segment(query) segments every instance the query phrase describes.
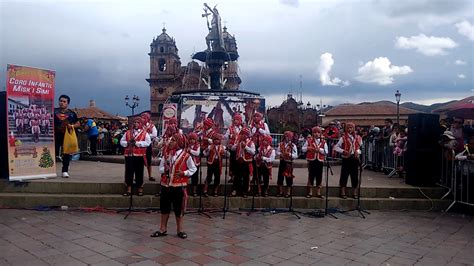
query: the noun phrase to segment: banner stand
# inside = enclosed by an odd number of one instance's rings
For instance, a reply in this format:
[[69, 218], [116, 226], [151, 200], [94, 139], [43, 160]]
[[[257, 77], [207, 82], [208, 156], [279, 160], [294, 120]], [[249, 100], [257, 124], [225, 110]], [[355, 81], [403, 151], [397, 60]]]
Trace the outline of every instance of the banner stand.
[[4, 110], [7, 111], [2, 116], [6, 125], [4, 132], [6, 139], [2, 141], [2, 146], [7, 147], [7, 160], [8, 166], [6, 167], [10, 181], [23, 181], [31, 179], [56, 177], [55, 149], [54, 136], [54, 119], [55, 72], [54, 71], [15, 65], [7, 65], [6, 86], [6, 101]]

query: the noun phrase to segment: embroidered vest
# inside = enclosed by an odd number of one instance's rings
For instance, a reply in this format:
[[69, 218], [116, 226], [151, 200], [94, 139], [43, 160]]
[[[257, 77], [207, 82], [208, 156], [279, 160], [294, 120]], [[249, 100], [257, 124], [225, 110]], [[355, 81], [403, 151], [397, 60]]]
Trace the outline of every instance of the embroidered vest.
[[[242, 141], [238, 143], [236, 151], [236, 160], [241, 159], [246, 162], [251, 162], [253, 158], [253, 155], [246, 150], [245, 147], [250, 147], [252, 143], [252, 140], [248, 139], [243, 142]], [[244, 145], [244, 146], [242, 145], [243, 143]]]
[[[222, 157], [224, 153], [223, 147], [222, 145], [218, 145], [216, 150], [216, 147], [213, 143], [210, 147], [210, 151], [207, 160], [208, 165], [212, 165], [214, 162], [216, 155], [219, 162], [222, 162]], [[217, 151], [217, 155], [216, 153]]]
[[[178, 187], [187, 186], [188, 181], [188, 177], [184, 175], [184, 171], [188, 170], [187, 165], [187, 160], [191, 155], [183, 150], [180, 155], [177, 156], [175, 163], [170, 166], [168, 170], [166, 165], [172, 157], [171, 155], [165, 156], [164, 161], [165, 159], [165, 170], [161, 177], [161, 185], [167, 187]], [[183, 175], [178, 175], [176, 172], [179, 170], [183, 172]]]
[[282, 142], [279, 144], [280, 152], [280, 160], [285, 160], [283, 161], [291, 162], [292, 160], [292, 156], [293, 144], [291, 143], [290, 142], [288, 146], [286, 143]]
[[[314, 138], [315, 137], [310, 136], [307, 138], [308, 146], [308, 150], [306, 155], [306, 159], [309, 161], [313, 161], [316, 159], [319, 161], [323, 162], [324, 160], [324, 154], [321, 154], [319, 151], [321, 148], [324, 149], [325, 141], [322, 139], [320, 139], [320, 141], [319, 146], [316, 142]], [[309, 149], [310, 146], [314, 148], [315, 149]]]
[[[146, 154], [146, 147], [138, 147], [133, 145], [129, 145], [125, 148], [124, 155], [127, 156], [145, 156]], [[137, 136], [133, 137], [133, 130], [128, 130], [126, 133], [126, 141], [128, 142], [134, 138], [136, 142], [145, 140], [146, 132], [145, 130], [140, 131]]]
[[343, 138], [342, 149], [349, 155], [342, 155], [343, 158], [348, 158], [353, 154], [356, 158], [359, 156], [356, 151], [360, 149], [361, 137], [357, 135], [353, 137], [355, 138], [352, 141], [351, 139], [347, 133], [343, 135], [342, 140]]
[[[259, 149], [259, 152], [257, 156], [256, 164], [257, 166], [261, 166], [263, 159], [261, 158], [265, 157], [269, 158], [271, 155], [273, 151], [273, 149], [270, 145], [262, 149]], [[270, 169], [270, 167], [271, 169], [273, 164], [270, 162], [264, 162], [265, 166]], [[270, 172], [271, 174], [271, 171]]]

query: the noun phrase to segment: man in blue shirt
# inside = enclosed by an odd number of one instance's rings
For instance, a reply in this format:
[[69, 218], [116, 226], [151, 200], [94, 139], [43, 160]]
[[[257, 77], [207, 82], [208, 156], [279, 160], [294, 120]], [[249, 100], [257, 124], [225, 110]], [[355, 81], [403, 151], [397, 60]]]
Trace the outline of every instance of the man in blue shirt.
[[91, 119], [88, 119], [86, 124], [85, 127], [90, 144], [91, 155], [97, 155], [97, 141], [99, 132], [95, 121], [95, 118]]

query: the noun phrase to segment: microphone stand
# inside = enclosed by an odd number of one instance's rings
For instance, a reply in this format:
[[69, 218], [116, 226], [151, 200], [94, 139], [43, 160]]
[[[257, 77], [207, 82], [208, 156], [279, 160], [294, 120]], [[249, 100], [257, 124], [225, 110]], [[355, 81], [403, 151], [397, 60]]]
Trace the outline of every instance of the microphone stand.
[[230, 210], [229, 207], [229, 201], [227, 193], [227, 188], [228, 170], [229, 166], [228, 164], [229, 162], [227, 154], [225, 155], [226, 159], [225, 164], [226, 164], [225, 168], [224, 185], [224, 199], [223, 206], [221, 210], [213, 210], [209, 212], [211, 213], [215, 213], [222, 212], [223, 214], [222, 220], [223, 218], [224, 220], [227, 212], [228, 212], [236, 214], [242, 214], [239, 212]]
[[[301, 217], [297, 214], [305, 214], [299, 211], [295, 211], [293, 208], [293, 184], [290, 188], [290, 201], [288, 209], [276, 208], [264, 210], [267, 211], [268, 213], [268, 211], [272, 214], [286, 213], [290, 213], [299, 219], [301, 219]], [[292, 166], [293, 167], [293, 160], [292, 154], [290, 156], [291, 160], [290, 162], [292, 165]], [[291, 178], [293, 178], [293, 172], [294, 170], [292, 167], [292, 175]], [[292, 152], [293, 154], [293, 146], [292, 147]], [[291, 144], [294, 145], [293, 143]]]
[[[198, 209], [194, 211], [186, 212], [186, 214], [196, 214], [208, 217], [209, 218], [211, 218], [211, 216], [207, 213], [203, 207], [202, 202], [202, 193], [199, 193], [199, 204]], [[198, 189], [200, 185], [202, 188], [202, 152], [200, 152], [199, 157], [199, 178]]]

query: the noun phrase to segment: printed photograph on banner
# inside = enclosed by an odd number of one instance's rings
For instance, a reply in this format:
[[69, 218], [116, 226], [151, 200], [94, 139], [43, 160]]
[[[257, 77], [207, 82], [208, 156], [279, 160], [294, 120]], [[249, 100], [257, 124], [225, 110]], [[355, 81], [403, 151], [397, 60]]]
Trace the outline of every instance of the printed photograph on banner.
[[55, 73], [54, 71], [14, 65], [8, 65], [7, 70], [7, 119], [9, 163], [9, 170], [10, 180], [26, 179], [56, 176], [54, 141], [53, 109], [54, 107], [54, 89]]
[[199, 129], [202, 125], [203, 120], [208, 117], [213, 119], [218, 129], [223, 133], [232, 124], [232, 117], [234, 113], [241, 113], [246, 124], [250, 123], [252, 117], [255, 112], [264, 112], [265, 108], [265, 100], [260, 97], [250, 97], [246, 98], [235, 96], [226, 96], [208, 95], [204, 96], [192, 95], [187, 95], [182, 97], [182, 101], [180, 123], [181, 129], [186, 133], [195, 130], [199, 131]]

